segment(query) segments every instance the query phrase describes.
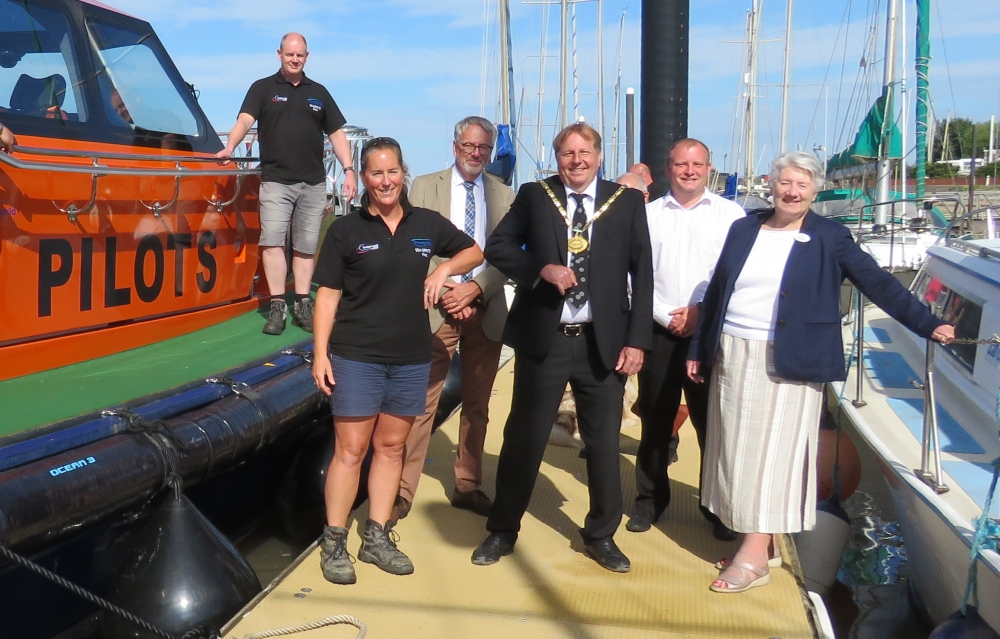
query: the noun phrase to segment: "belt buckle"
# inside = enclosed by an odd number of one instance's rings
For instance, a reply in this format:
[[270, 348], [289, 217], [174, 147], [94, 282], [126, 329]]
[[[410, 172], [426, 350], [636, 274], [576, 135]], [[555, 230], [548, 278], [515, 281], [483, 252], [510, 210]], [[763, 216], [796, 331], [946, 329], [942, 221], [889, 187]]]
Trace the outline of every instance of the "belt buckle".
[[560, 326], [563, 334], [569, 337], [578, 337], [584, 334], [584, 324], [564, 324]]

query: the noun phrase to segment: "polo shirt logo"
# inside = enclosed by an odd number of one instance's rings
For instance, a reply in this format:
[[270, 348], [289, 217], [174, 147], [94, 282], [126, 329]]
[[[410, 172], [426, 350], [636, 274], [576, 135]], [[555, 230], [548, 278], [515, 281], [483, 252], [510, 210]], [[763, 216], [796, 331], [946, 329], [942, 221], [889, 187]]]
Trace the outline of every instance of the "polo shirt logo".
[[276, 95], [272, 97], [272, 102], [287, 102], [288, 100], [288, 96]]
[[431, 257], [432, 243], [431, 239], [418, 238], [414, 238], [410, 240], [413, 243], [415, 252], [424, 257]]
[[310, 107], [313, 111], [318, 112], [322, 109], [323, 105], [322, 101], [315, 98], [308, 98], [308, 103]]
[[379, 249], [379, 244], [365, 244], [363, 243], [358, 246], [357, 250], [357, 254], [362, 254], [373, 251]]

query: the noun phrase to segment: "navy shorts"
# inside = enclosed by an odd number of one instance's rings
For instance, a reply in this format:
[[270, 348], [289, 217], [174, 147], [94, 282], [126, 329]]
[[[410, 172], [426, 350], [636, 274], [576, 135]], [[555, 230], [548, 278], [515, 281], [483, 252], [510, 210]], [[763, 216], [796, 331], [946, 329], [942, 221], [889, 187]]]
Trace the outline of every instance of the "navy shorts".
[[331, 400], [332, 411], [335, 416], [350, 417], [366, 417], [384, 413], [400, 416], [420, 416], [425, 413], [430, 363], [410, 365], [393, 365], [359, 362], [331, 355], [331, 361], [335, 382]]

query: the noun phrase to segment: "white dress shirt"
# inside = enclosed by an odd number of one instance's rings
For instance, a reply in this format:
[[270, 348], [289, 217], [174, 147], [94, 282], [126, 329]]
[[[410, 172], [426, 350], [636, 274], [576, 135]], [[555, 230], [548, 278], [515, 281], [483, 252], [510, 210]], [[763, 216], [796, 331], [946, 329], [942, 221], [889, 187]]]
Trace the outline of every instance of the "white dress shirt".
[[[466, 180], [453, 165], [451, 184], [450, 220], [461, 231], [465, 232], [465, 218], [467, 191], [464, 184]], [[484, 248], [486, 241], [486, 230], [487, 224], [486, 207], [483, 177], [481, 173], [472, 184], [476, 210], [475, 217], [475, 226], [473, 239], [480, 248]], [[475, 277], [482, 273], [486, 266], [485, 262], [471, 271], [471, 276]], [[451, 277], [454, 282], [461, 282], [461, 275]]]
[[[564, 302], [560, 323], [565, 324], [573, 324], [591, 322], [592, 316], [590, 302], [586, 301], [578, 310], [568, 303]], [[595, 178], [582, 192], [584, 196], [583, 202], [587, 221], [591, 221], [594, 216], [597, 185], [597, 181]], [[570, 194], [574, 192], [566, 189], [567, 200], [566, 211], [571, 224], [577, 207], [576, 200]], [[565, 265], [570, 266], [574, 257], [573, 253], [567, 251]], [[582, 234], [590, 241], [592, 225]], [[573, 237], [573, 230], [567, 226], [567, 240]]]
[[654, 279], [653, 313], [655, 321], [664, 327], [668, 327], [672, 318], [670, 311], [702, 302], [731, 224], [746, 215], [739, 205], [706, 190], [701, 198], [685, 209], [670, 193], [647, 204], [646, 211], [651, 244]]

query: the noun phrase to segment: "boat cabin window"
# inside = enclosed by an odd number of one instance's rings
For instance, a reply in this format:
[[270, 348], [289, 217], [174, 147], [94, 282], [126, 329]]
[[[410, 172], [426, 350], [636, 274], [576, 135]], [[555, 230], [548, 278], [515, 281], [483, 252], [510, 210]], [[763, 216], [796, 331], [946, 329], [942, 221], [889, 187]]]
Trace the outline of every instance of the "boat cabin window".
[[[923, 270], [912, 288], [915, 295], [936, 315], [955, 326], [956, 337], [961, 338], [978, 339], [983, 309], [981, 305], [951, 290], [936, 277]], [[974, 344], [949, 344], [940, 347], [948, 352], [971, 372], [974, 368], [978, 347]]]
[[83, 122], [87, 120], [86, 102], [83, 91], [83, 83], [74, 53], [75, 47], [67, 18], [59, 9], [8, 0], [0, 0], [0, 122], [8, 112], [20, 117], [52, 120], [59, 123]]
[[196, 117], [190, 88], [182, 82], [175, 82], [162, 63], [167, 57], [160, 44], [151, 33], [122, 25], [91, 18], [88, 22], [88, 28], [98, 56], [98, 86], [108, 118], [114, 126], [135, 131], [137, 144], [178, 148], [186, 145], [185, 138], [200, 136], [199, 119]]

